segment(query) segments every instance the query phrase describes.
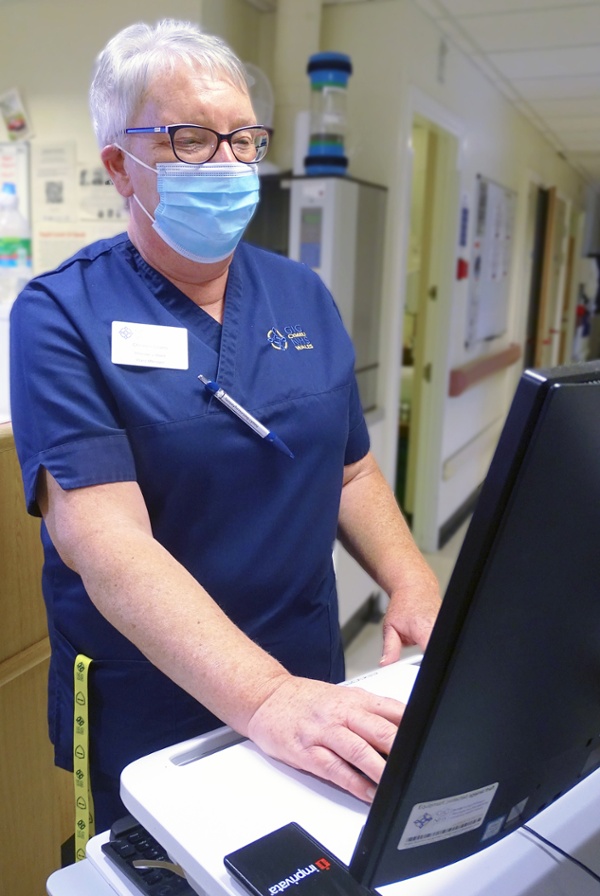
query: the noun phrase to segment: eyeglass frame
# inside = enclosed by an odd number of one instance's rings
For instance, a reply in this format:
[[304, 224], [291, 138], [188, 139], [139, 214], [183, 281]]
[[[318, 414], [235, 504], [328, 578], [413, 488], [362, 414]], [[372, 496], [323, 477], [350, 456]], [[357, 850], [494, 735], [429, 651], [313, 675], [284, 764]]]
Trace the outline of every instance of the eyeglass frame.
[[[248, 165], [255, 164], [265, 158], [269, 147], [269, 143], [272, 133], [272, 129], [263, 125], [248, 125], [237, 128], [226, 134], [222, 134], [211, 128], [200, 125], [188, 123], [181, 123], [162, 126], [126, 128], [123, 133], [129, 135], [166, 133], [169, 137], [173, 153], [177, 159], [185, 164], [196, 165], [203, 165], [210, 161], [216, 154], [222, 142], [228, 143], [236, 160]], [[180, 158], [175, 149], [174, 142], [174, 135], [179, 128], [194, 128], [207, 131], [217, 137], [217, 143], [213, 153], [209, 158], [201, 162], [193, 162]], [[236, 133], [258, 129], [265, 131], [267, 135], [267, 145], [264, 153], [260, 159], [249, 162], [238, 158], [231, 141]]]

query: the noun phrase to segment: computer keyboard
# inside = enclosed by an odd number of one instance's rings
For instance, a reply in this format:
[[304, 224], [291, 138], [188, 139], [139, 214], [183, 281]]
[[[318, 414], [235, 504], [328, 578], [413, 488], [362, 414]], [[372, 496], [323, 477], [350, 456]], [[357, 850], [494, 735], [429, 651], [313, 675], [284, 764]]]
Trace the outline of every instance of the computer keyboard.
[[111, 827], [110, 840], [102, 844], [102, 850], [140, 891], [148, 896], [197, 896], [196, 892], [184, 878], [168, 867], [155, 866], [150, 863], [164, 863], [172, 866], [172, 862], [164, 849], [158, 842], [133, 816], [129, 815], [121, 819]]

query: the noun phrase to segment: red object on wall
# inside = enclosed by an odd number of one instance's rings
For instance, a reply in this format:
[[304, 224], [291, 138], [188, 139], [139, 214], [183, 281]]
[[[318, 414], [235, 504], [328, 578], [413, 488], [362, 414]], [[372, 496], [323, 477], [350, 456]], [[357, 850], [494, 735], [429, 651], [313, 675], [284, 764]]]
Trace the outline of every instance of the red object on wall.
[[459, 280], [465, 279], [468, 277], [469, 269], [469, 264], [467, 260], [462, 258], [457, 258], [457, 264], [456, 279]]

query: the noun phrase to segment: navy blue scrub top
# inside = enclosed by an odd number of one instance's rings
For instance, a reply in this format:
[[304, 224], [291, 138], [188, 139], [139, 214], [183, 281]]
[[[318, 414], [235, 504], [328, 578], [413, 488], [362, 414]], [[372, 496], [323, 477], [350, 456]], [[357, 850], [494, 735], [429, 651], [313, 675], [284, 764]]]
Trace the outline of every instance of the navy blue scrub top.
[[[143, 260], [125, 234], [90, 245], [53, 271], [34, 279], [14, 304], [11, 319], [11, 401], [14, 430], [29, 512], [37, 514], [36, 488], [40, 467], [46, 467], [64, 489], [121, 481], [138, 481], [147, 506], [155, 537], [199, 581], [237, 625], [295, 674], [337, 682], [344, 674], [332, 556], [344, 465], [357, 461], [368, 452], [369, 442], [354, 375], [354, 352], [333, 300], [319, 278], [306, 266], [242, 243], [237, 249], [229, 271], [222, 326]], [[42, 523], [45, 558], [43, 584], [52, 650], [49, 690], [50, 732], [58, 765], [72, 767], [73, 660], [79, 651], [92, 658], [91, 695], [92, 764], [113, 777], [129, 762], [143, 754], [216, 727], [219, 721], [154, 667], [92, 606], [80, 578], [61, 562]], [[116, 364], [111, 361], [111, 325], [114, 320], [187, 329], [189, 369], [181, 370]], [[296, 455], [293, 460], [273, 448], [206, 392], [198, 374], [216, 379], [227, 392], [282, 439]]]

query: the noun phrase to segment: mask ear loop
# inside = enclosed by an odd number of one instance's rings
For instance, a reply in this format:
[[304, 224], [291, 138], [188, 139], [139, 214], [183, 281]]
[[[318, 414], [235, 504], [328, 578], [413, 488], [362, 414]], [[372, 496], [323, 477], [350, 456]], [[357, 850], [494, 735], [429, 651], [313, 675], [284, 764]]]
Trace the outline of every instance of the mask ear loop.
[[[119, 144], [117, 143], [112, 144], [115, 146], [126, 155], [139, 164], [156, 174], [157, 174], [157, 169], [149, 165], [128, 151]], [[155, 223], [155, 219], [142, 204], [134, 192], [133, 198], [152, 223], [153, 224]]]
[[155, 223], [155, 219], [147, 210], [140, 201], [134, 192], [133, 197], [132, 197], [138, 205], [147, 216], [153, 225]]
[[149, 166], [149, 165], [124, 148], [120, 144], [116, 143], [111, 144], [116, 147], [126, 155], [139, 164], [151, 171], [157, 173], [156, 167]]

